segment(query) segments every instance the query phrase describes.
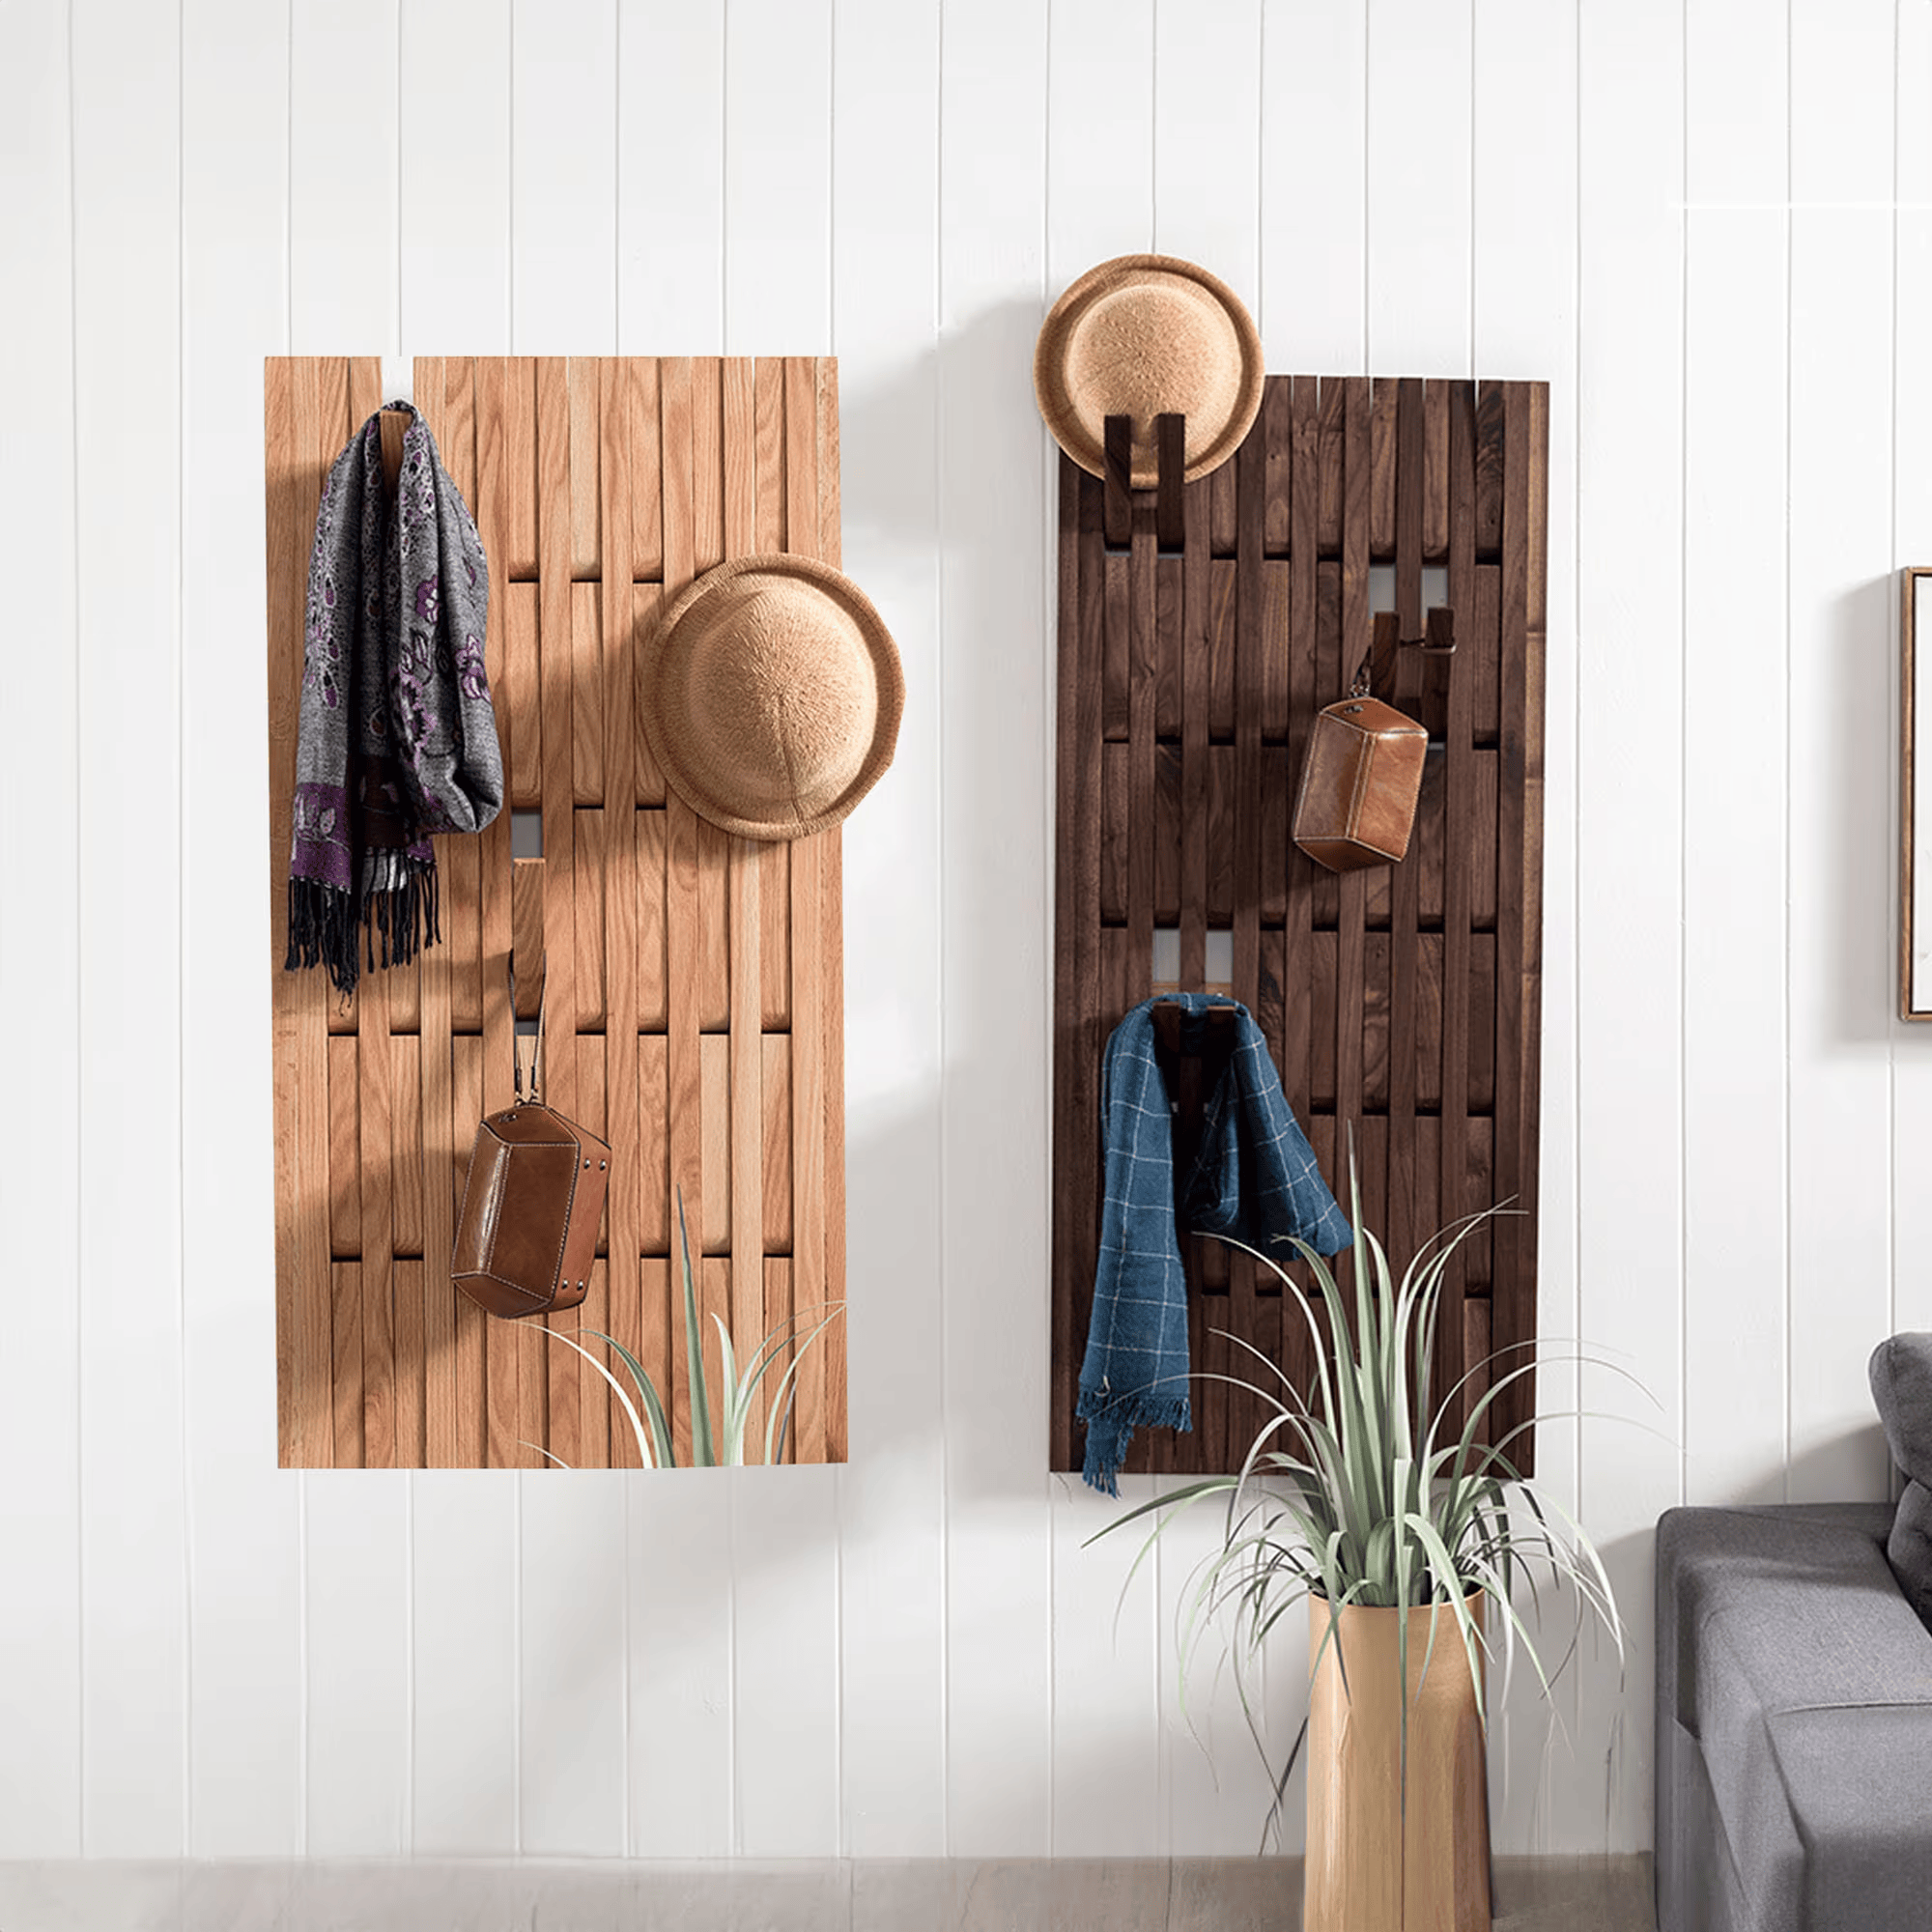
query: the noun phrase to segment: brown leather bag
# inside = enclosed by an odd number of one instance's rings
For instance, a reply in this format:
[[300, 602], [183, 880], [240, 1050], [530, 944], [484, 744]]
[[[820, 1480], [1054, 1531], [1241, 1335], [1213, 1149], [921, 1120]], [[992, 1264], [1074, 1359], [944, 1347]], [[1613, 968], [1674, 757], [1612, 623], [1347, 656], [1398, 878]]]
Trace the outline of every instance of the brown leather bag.
[[609, 1182], [610, 1146], [537, 1099], [537, 1066], [543, 1034], [539, 1012], [538, 1048], [532, 1055], [529, 1096], [525, 1098], [521, 1053], [515, 1067], [516, 1104], [485, 1119], [477, 1130], [451, 1258], [451, 1279], [471, 1300], [491, 1314], [510, 1319], [576, 1307], [585, 1295]]
[[1424, 726], [1363, 692], [1322, 709], [1314, 722], [1303, 769], [1293, 832], [1294, 844], [1313, 860], [1336, 873], [1401, 862], [1406, 855], [1417, 806], [1427, 746]]

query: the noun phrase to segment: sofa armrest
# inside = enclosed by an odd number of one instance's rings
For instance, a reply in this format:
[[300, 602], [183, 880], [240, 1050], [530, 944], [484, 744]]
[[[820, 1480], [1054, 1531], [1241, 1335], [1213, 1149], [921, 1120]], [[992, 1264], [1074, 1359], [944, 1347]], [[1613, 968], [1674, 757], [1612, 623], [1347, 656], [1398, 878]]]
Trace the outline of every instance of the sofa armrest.
[[1717, 1714], [1721, 1720], [1744, 1685], [1766, 1711], [1810, 1705], [1932, 1700], [1932, 1639], [1898, 1589], [1883, 1550], [1891, 1517], [1890, 1505], [1851, 1504], [1797, 1508], [1671, 1510], [1660, 1520], [1656, 1553], [1659, 1719], [1667, 1712], [1694, 1735], [1701, 1735], [1712, 1713], [1709, 1675], [1721, 1651], [1723, 1692]]
[[1656, 1828], [1659, 1921], [1669, 1932], [1835, 1932], [1889, 1922], [1871, 1914], [1902, 1895], [1932, 1896], [1932, 1822], [1918, 1797], [1932, 1738], [1932, 1639], [1897, 1588], [1883, 1549], [1892, 1511], [1885, 1504], [1799, 1508], [1671, 1510], [1660, 1520], [1657, 1550]]

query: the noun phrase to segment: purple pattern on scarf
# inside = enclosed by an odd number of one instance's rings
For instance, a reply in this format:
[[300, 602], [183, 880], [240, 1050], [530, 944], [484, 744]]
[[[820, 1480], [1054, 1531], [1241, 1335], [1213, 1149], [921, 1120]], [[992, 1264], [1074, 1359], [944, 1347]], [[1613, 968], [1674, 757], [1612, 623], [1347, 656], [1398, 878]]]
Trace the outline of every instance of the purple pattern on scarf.
[[296, 786], [293, 818], [294, 872], [298, 876], [318, 880], [346, 894], [355, 886], [355, 858], [350, 839], [350, 820], [347, 790], [341, 785], [306, 781]]

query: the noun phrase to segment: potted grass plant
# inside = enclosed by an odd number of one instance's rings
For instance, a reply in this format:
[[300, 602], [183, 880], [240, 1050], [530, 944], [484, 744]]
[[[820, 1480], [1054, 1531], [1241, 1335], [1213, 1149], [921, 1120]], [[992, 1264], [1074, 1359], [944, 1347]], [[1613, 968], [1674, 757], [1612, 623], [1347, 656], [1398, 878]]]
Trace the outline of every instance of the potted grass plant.
[[1484, 1442], [1500, 1393], [1533, 1373], [1534, 1363], [1486, 1361], [1438, 1393], [1433, 1356], [1438, 1304], [1452, 1257], [1495, 1209], [1450, 1225], [1430, 1238], [1397, 1281], [1381, 1244], [1365, 1229], [1351, 1163], [1352, 1293], [1345, 1293], [1323, 1257], [1295, 1241], [1315, 1279], [1312, 1297], [1273, 1257], [1257, 1253], [1310, 1333], [1315, 1372], [1306, 1395], [1249, 1344], [1252, 1376], [1228, 1378], [1259, 1399], [1265, 1414], [1236, 1474], [1206, 1479], [1129, 1510], [1099, 1534], [1138, 1522], [1147, 1530], [1136, 1567], [1179, 1513], [1211, 1502], [1222, 1510], [1220, 1540], [1200, 1565], [1180, 1606], [1182, 1684], [1208, 1632], [1219, 1629], [1250, 1730], [1267, 1757], [1257, 1716], [1256, 1667], [1285, 1619], [1307, 1618], [1310, 1663], [1308, 1712], [1285, 1763], [1269, 1765], [1274, 1796], [1263, 1842], [1277, 1834], [1287, 1782], [1304, 1747], [1308, 1770], [1305, 1932], [1462, 1932], [1491, 1924], [1485, 1732], [1486, 1671], [1500, 1657], [1505, 1688], [1520, 1657], [1548, 1694], [1552, 1677], [1514, 1587], [1550, 1581], [1573, 1597], [1577, 1621], [1596, 1616], [1622, 1654], [1622, 1627], [1608, 1578], [1588, 1535], [1517, 1469], [1510, 1451], [1534, 1421]]

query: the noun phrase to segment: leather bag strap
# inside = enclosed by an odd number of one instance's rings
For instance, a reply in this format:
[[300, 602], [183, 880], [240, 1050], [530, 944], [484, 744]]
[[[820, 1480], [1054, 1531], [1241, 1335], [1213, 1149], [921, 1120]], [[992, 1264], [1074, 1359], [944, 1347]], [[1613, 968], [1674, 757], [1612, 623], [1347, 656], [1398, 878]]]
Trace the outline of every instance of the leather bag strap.
[[545, 1053], [545, 1018], [547, 1008], [547, 952], [540, 966], [542, 984], [536, 1027], [528, 1064], [528, 1094], [525, 1093], [525, 1065], [522, 1044], [524, 1036], [515, 1031], [517, 1009], [514, 956], [505, 958], [513, 1029], [512, 1040], [514, 1091], [518, 1103], [538, 1104], [540, 1071], [547, 1071]]

